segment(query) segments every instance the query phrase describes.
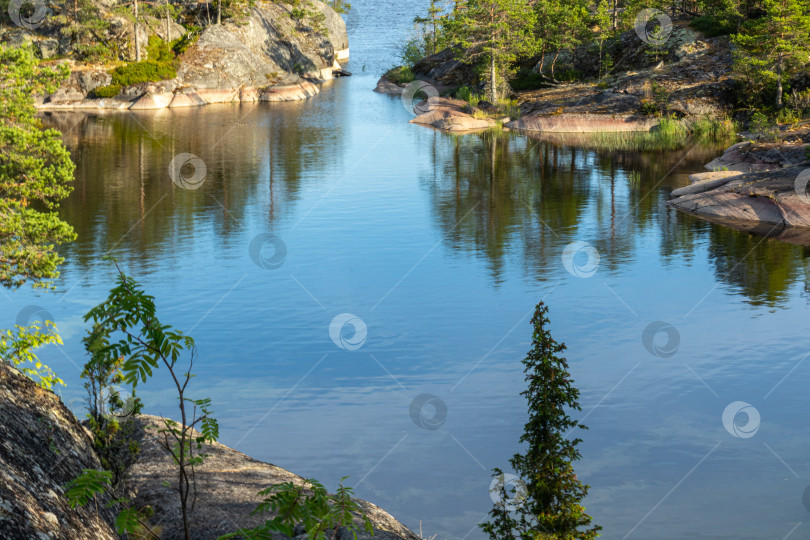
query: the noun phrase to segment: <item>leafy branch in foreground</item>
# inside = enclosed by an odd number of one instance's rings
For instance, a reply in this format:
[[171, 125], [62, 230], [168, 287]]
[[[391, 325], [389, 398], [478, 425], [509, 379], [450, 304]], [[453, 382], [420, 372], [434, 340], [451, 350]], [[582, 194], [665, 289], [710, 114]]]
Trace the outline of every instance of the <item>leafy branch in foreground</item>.
[[372, 524], [358, 503], [352, 497], [353, 489], [342, 484], [349, 477], [343, 477], [335, 494], [329, 494], [323, 485], [314, 479], [307, 479], [301, 484], [288, 482], [272, 486], [258, 493], [265, 497], [251, 515], [273, 513], [275, 517], [252, 529], [241, 529], [236, 532], [223, 536], [219, 540], [242, 538], [249, 540], [262, 540], [275, 538], [274, 533], [281, 533], [291, 537], [300, 534], [299, 527], [303, 526], [309, 540], [333, 540], [337, 538], [341, 528], [345, 528], [356, 540], [358, 529], [354, 521], [354, 514], [361, 514], [363, 529], [373, 535], [374, 531]]
[[193, 376], [191, 372], [197, 353], [193, 338], [162, 323], [157, 318], [154, 297], [147, 295], [135, 280], [125, 275], [116, 265], [119, 274], [116, 287], [111, 290], [107, 299], [85, 315], [85, 321], [92, 320], [93, 326], [85, 341], [93, 346], [93, 353], [98, 362], [114, 365], [123, 359], [120, 368], [124, 382], [135, 388], [139, 382], [145, 382], [161, 364], [167, 369], [177, 392], [180, 422], [164, 419], [164, 427], [159, 432], [164, 438], [164, 446], [170, 451], [177, 466], [177, 489], [180, 499], [185, 539], [191, 539], [190, 521], [196, 499], [195, 467], [200, 464], [205, 456], [199, 452], [204, 444], [216, 441], [219, 434], [218, 422], [212, 416], [210, 399], [192, 399], [187, 396], [187, 388]]
[[[70, 507], [85, 506], [92, 501], [98, 507], [98, 496], [105, 494], [112, 495], [112, 473], [108, 471], [89, 469], [85, 469], [81, 475], [67, 484], [65, 494], [69, 502]], [[147, 537], [155, 539], [161, 538], [154, 530], [147, 525], [146, 520], [150, 515], [146, 512], [137, 510], [131, 507], [127, 498], [112, 498], [104, 505], [109, 508], [120, 506], [121, 508], [116, 518], [116, 530], [121, 535], [125, 534], [134, 538], [143, 538]]]
[[21, 326], [15, 325], [14, 329], [0, 329], [0, 360], [16, 367], [24, 374], [37, 382], [42, 388], [51, 389], [55, 384], [66, 385], [48, 366], [42, 364], [34, 352], [34, 350], [46, 344], [63, 344], [53, 322], [47, 321], [41, 325], [38, 321], [28, 326]]
[[565, 350], [565, 345], [554, 340], [548, 329], [547, 306], [541, 301], [537, 306], [531, 322], [533, 326], [533, 345], [523, 362], [528, 389], [521, 393], [528, 400], [529, 418], [519, 442], [528, 444], [525, 452], [515, 454], [509, 461], [519, 479], [520, 489], [508, 489], [502, 471], [494, 469], [496, 502], [490, 513], [491, 521], [482, 524], [481, 528], [494, 540], [507, 540], [549, 538], [571, 540], [596, 538], [601, 527], [591, 525], [591, 518], [580, 503], [590, 487], [581, 483], [574, 472], [573, 462], [581, 458], [577, 445], [582, 441], [578, 438], [568, 439], [567, 435], [577, 428], [587, 429], [569, 416], [567, 409], [579, 411], [579, 390], [573, 386], [566, 359], [558, 355]]

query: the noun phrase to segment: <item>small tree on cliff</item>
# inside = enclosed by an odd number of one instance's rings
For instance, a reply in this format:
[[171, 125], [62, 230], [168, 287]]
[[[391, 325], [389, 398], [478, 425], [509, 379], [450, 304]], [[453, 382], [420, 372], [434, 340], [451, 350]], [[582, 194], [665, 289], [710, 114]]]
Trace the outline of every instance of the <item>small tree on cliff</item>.
[[527, 0], [468, 0], [464, 9], [455, 11], [456, 22], [453, 26], [458, 33], [465, 50], [466, 60], [481, 61], [486, 65], [486, 78], [488, 85], [490, 99], [494, 102], [501, 96], [500, 88], [512, 73], [512, 66], [518, 58], [531, 56], [537, 48], [533, 33], [537, 16]]
[[[569, 416], [568, 410], [582, 410], [578, 403], [579, 391], [573, 386], [566, 359], [558, 355], [565, 350], [565, 345], [554, 340], [546, 327], [549, 321], [546, 316], [548, 308], [540, 301], [531, 322], [534, 329], [532, 347], [523, 362], [528, 389], [521, 394], [527, 398], [529, 409], [529, 418], [519, 442], [528, 444], [525, 452], [515, 454], [509, 462], [525, 488], [508, 492], [507, 483], [502, 480], [496, 483], [499, 499], [490, 512], [491, 520], [480, 526], [494, 540], [524, 540], [541, 538], [570, 539], [594, 539], [601, 527], [591, 525], [591, 518], [580, 503], [590, 487], [578, 481], [572, 464], [581, 457], [577, 447], [581, 439], [568, 440], [566, 436], [576, 428], [587, 429]], [[493, 477], [503, 479], [502, 472], [495, 468]]]

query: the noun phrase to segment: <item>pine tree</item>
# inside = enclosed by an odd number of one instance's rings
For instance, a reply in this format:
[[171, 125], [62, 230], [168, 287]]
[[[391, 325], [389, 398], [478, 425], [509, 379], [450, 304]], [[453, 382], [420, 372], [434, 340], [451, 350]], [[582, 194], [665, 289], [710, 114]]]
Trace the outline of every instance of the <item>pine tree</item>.
[[733, 43], [739, 48], [735, 58], [735, 66], [748, 80], [749, 86], [775, 84], [776, 88], [774, 103], [777, 108], [782, 108], [783, 85], [790, 75], [803, 68], [810, 53], [810, 0], [763, 0], [762, 5], [764, 16], [743, 23], [742, 33], [733, 36]]
[[467, 60], [474, 61], [483, 60], [487, 66], [486, 75], [490, 98], [494, 103], [500, 96], [499, 86], [512, 74], [512, 66], [518, 58], [530, 56], [536, 51], [537, 45], [533, 32], [537, 16], [527, 0], [468, 0], [461, 9], [456, 11], [457, 24]]
[[[496, 503], [490, 513], [491, 520], [480, 526], [494, 540], [523, 540], [543, 538], [566, 539], [594, 539], [601, 527], [593, 525], [581, 502], [590, 487], [578, 481], [572, 464], [581, 457], [578, 447], [580, 438], [567, 439], [567, 435], [576, 428], [587, 429], [569, 416], [568, 410], [580, 411], [579, 390], [573, 386], [566, 359], [558, 355], [565, 350], [565, 345], [554, 340], [548, 329], [547, 307], [540, 301], [531, 322], [534, 327], [532, 348], [523, 361], [525, 377], [529, 387], [522, 394], [528, 400], [529, 418], [519, 442], [527, 445], [525, 452], [515, 454], [509, 461], [515, 473], [525, 484], [525, 494], [519, 497], [507, 492], [506, 486], [500, 486], [501, 502], [508, 498], [515, 501], [514, 508], [502, 503]], [[495, 468], [493, 476], [498, 477], [503, 473]]]
[[35, 116], [34, 95], [54, 91], [59, 81], [67, 77], [67, 66], [61, 65], [58, 70], [40, 67], [31, 50], [20, 48], [5, 48], [0, 44], [0, 286], [15, 288], [29, 281], [43, 287], [59, 275], [57, 268], [62, 261], [53, 245], [74, 240], [75, 235], [71, 227], [57, 216], [56, 207], [72, 190], [74, 166], [57, 130], [42, 128], [41, 121]]
[[429, 54], [436, 54], [438, 51], [438, 47], [440, 40], [440, 33], [439, 29], [441, 22], [441, 14], [443, 10], [437, 3], [437, 0], [431, 0], [430, 6], [427, 10], [427, 17], [417, 17], [413, 20], [415, 24], [422, 24], [429, 25], [431, 29], [429, 38], [430, 40], [429, 46], [430, 46]]

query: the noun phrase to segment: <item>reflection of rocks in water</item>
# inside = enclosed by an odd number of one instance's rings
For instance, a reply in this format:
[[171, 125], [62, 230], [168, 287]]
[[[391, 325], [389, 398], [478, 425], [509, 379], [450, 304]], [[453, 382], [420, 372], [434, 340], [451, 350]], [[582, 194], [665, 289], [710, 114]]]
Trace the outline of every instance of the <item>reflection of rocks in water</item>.
[[494, 284], [501, 283], [508, 260], [517, 258], [524, 271], [538, 281], [553, 280], [562, 269], [559, 258], [564, 247], [572, 241], [584, 241], [594, 246], [600, 255], [600, 271], [617, 271], [639, 256], [639, 238], [650, 234], [660, 237], [658, 253], [652, 255], [677, 264], [694, 257], [696, 246], [707, 241], [718, 279], [739, 288], [752, 302], [776, 303], [785, 299], [788, 289], [800, 276], [797, 270], [805, 250], [789, 244], [810, 245], [810, 235], [782, 229], [769, 232], [770, 239], [763, 242], [761, 229], [750, 227], [731, 229], [708, 223], [669, 208], [666, 202], [672, 189], [689, 183], [688, 175], [702, 169], [703, 164], [718, 152], [715, 146], [698, 146], [670, 152], [610, 152], [579, 148], [568, 138], [538, 140], [517, 135], [490, 132], [457, 138], [432, 133], [433, 174], [423, 175], [422, 182], [429, 192], [436, 219], [447, 244], [454, 250], [482, 255], [488, 262]]
[[[321, 177], [318, 172], [341, 161], [340, 147], [344, 132], [340, 120], [341, 112], [330, 106], [329, 114], [318, 115], [301, 102], [269, 106], [260, 104], [241, 105], [210, 105], [202, 111], [194, 108], [131, 112], [47, 113], [42, 115], [44, 125], [60, 130], [77, 166], [74, 192], [61, 206], [59, 214], [75, 228], [79, 240], [63, 247], [60, 253], [68, 259], [62, 273], [69, 275], [75, 265], [86, 269], [98, 262], [97, 257], [113, 247], [126, 245], [120, 256], [137, 259], [139, 263], [159, 258], [175, 249], [180, 237], [198, 235], [200, 231], [211, 231], [222, 240], [242, 233], [246, 209], [254, 209], [268, 227], [291, 214], [307, 179]], [[172, 180], [170, 166], [179, 154], [192, 154], [205, 173], [191, 192]], [[302, 114], [309, 114], [307, 122], [301, 122]]]

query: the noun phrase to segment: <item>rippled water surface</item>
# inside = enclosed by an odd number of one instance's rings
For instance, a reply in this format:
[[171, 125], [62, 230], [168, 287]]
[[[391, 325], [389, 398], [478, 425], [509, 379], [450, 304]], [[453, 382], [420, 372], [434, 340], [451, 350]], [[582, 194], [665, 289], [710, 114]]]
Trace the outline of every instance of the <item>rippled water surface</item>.
[[[719, 151], [700, 147], [665, 153], [601, 153], [514, 136], [451, 136], [408, 124], [410, 116], [398, 99], [371, 93], [380, 72], [395, 61], [395, 46], [425, 2], [379, 3], [355, 0], [359, 21], [352, 35], [352, 78], [325, 85], [320, 96], [302, 103], [210, 106], [200, 109], [100, 115], [52, 115], [47, 121], [61, 129], [78, 166], [76, 188], [61, 213], [78, 231], [78, 241], [64, 249], [66, 263], [55, 295], [19, 291], [2, 300], [9, 325], [24, 306], [38, 305], [52, 314], [65, 340], [64, 348], [46, 350], [45, 358], [69, 384], [61, 393], [76, 411], [81, 408], [82, 314], [105, 297], [115, 273], [102, 256], [110, 253], [157, 298], [162, 319], [195, 336], [200, 353], [193, 395], [212, 397], [222, 428], [222, 442], [250, 455], [333, 485], [347, 474], [359, 495], [384, 507], [408, 525], [440, 538], [483, 538], [476, 527], [489, 509], [490, 468], [507, 468], [526, 418], [520, 361], [529, 346], [529, 313], [541, 297], [550, 305], [553, 335], [565, 344], [587, 424], [578, 473], [592, 487], [585, 504], [607, 538], [777, 538], [810, 536], [810, 516], [801, 499], [810, 481], [810, 419], [806, 413], [810, 363], [803, 363], [808, 347], [807, 249], [704, 222], [665, 207], [666, 196]], [[172, 157], [184, 151], [201, 157], [208, 171], [202, 188], [190, 192], [173, 186], [167, 172]], [[599, 264], [592, 277], [577, 277], [565, 269], [561, 255], [571, 242], [585, 242], [599, 251]], [[262, 269], [252, 261], [248, 247], [258, 234], [275, 234], [288, 250], [280, 268]], [[722, 422], [723, 411], [735, 400], [753, 405], [762, 420], [753, 436]], [[159, 376], [141, 389], [149, 413], [172, 415], [176, 406], [168, 385]], [[358, 317], [368, 330], [365, 341], [356, 351], [350, 328], [332, 340], [329, 323], [345, 312]], [[656, 320], [669, 324], [677, 334], [677, 348], [662, 330], [645, 348], [641, 334]], [[572, 269], [588, 275], [587, 249], [573, 258]], [[412, 415], [412, 401], [424, 393], [436, 399]], [[444, 423], [430, 423], [445, 405]]]

